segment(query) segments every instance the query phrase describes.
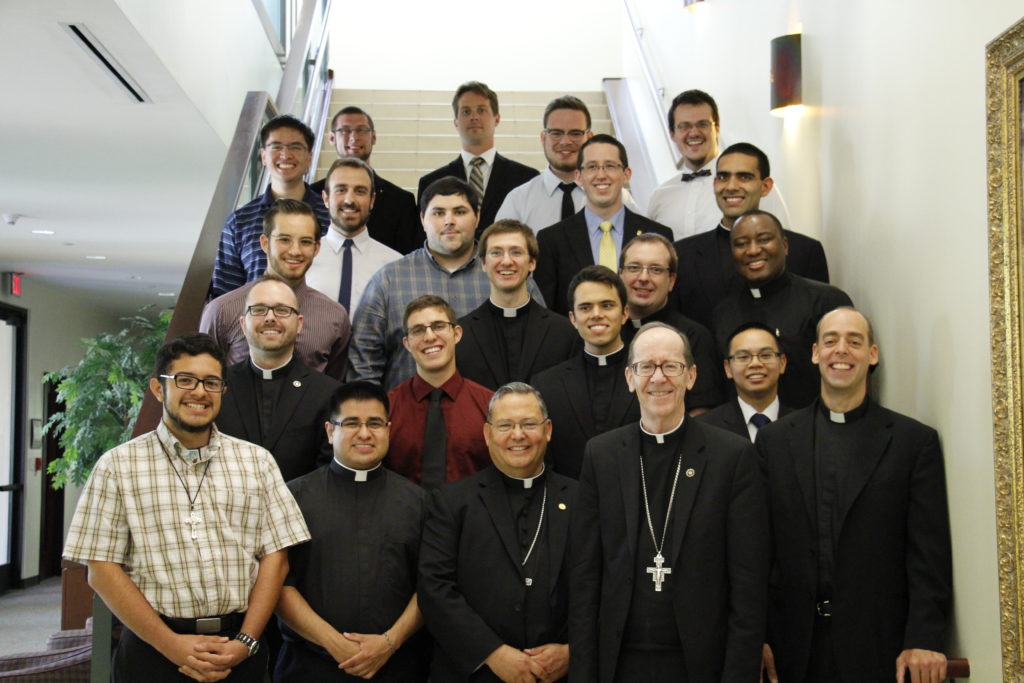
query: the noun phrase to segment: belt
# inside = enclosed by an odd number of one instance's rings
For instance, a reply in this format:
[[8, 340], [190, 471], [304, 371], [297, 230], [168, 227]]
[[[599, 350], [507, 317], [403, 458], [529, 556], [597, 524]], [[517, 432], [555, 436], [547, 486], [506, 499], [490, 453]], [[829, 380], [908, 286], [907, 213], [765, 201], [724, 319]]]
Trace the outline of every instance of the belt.
[[181, 634], [217, 634], [232, 631], [238, 631], [241, 627], [246, 613], [242, 612], [217, 616], [196, 618], [177, 618], [161, 615], [161, 619], [175, 632]]

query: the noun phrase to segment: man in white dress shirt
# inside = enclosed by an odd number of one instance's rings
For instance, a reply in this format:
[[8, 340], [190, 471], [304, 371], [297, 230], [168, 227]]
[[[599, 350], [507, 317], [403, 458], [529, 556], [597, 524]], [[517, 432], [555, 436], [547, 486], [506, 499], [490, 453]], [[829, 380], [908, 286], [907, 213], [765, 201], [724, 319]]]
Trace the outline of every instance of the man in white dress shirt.
[[330, 212], [331, 227], [322, 239], [322, 247], [306, 275], [308, 285], [343, 304], [352, 319], [368, 280], [384, 265], [399, 258], [402, 254], [374, 239], [368, 233], [367, 224], [375, 196], [373, 174], [366, 162], [354, 157], [341, 157], [332, 164], [326, 177], [323, 199]]

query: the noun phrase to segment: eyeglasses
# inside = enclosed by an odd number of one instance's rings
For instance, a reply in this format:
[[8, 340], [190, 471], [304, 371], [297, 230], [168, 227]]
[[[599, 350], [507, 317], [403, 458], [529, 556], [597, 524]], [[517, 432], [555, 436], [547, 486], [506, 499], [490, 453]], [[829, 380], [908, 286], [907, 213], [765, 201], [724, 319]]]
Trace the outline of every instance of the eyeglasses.
[[687, 132], [695, 128], [703, 132], [709, 131], [713, 127], [713, 122], [708, 120], [700, 120], [694, 124], [687, 122], [680, 122], [675, 125], [675, 129], [679, 131]]
[[560, 141], [567, 135], [571, 141], [576, 142], [582, 141], [589, 130], [579, 130], [577, 129], [566, 131], [559, 129], [545, 129], [546, 135], [556, 142]]
[[623, 265], [623, 271], [631, 275], [638, 275], [644, 271], [646, 271], [650, 276], [657, 277], [662, 276], [669, 272], [669, 268], [658, 265], [652, 265], [646, 266], [633, 263]]
[[276, 318], [286, 318], [290, 317], [294, 314], [300, 314], [299, 310], [287, 305], [268, 306], [268, 305], [258, 304], [247, 306], [246, 313], [254, 317], [265, 317], [271, 310]]
[[300, 154], [308, 152], [308, 147], [300, 143], [282, 144], [284, 143], [273, 142], [264, 146], [264, 148], [275, 154], [279, 153], [286, 150], [294, 154]]
[[542, 429], [548, 420], [545, 420], [540, 422], [528, 421], [517, 423], [509, 421], [503, 421], [495, 423], [487, 422], [493, 430], [501, 434], [507, 434], [513, 432], [517, 426], [524, 432], [529, 433], [535, 433]]
[[331, 424], [338, 426], [347, 431], [355, 432], [360, 430], [364, 425], [369, 430], [373, 432], [378, 432], [388, 427], [391, 422], [378, 418], [371, 418], [362, 422], [356, 418], [346, 418], [340, 421], [330, 420]]
[[435, 335], [439, 335], [447, 331], [450, 327], [454, 327], [455, 323], [447, 321], [435, 321], [427, 325], [414, 325], [406, 330], [406, 336], [413, 339], [424, 337], [428, 329], [432, 331]]
[[491, 259], [504, 259], [506, 256], [511, 259], [519, 259], [528, 256], [528, 251], [517, 248], [512, 248], [507, 250], [496, 248], [490, 249], [486, 252], [487, 257]]
[[744, 351], [736, 353], [728, 357], [728, 360], [744, 365], [748, 364], [756, 357], [762, 364], [768, 364], [776, 361], [781, 354], [780, 352], [764, 350], [754, 354]]
[[221, 393], [225, 391], [227, 384], [225, 380], [217, 377], [210, 377], [202, 379], [189, 374], [182, 373], [178, 373], [173, 375], [162, 374], [158, 377], [165, 379], [172, 379], [177, 388], [188, 391], [195, 389], [201, 382], [208, 393]]
[[630, 365], [631, 370], [636, 376], [643, 377], [649, 377], [654, 375], [657, 369], [661, 369], [663, 375], [667, 377], [681, 376], [685, 371], [688, 365], [684, 362], [674, 361], [668, 361], [660, 364], [648, 361], [640, 361]]
[[365, 126], [361, 126], [354, 128], [346, 127], [336, 129], [332, 129], [334, 133], [339, 133], [344, 136], [349, 136], [353, 135], [358, 136], [365, 136], [373, 132], [373, 129]]
[[595, 162], [591, 162], [582, 166], [581, 169], [584, 173], [593, 174], [599, 171], [610, 173], [620, 172], [625, 168], [623, 164], [620, 163], [610, 162], [599, 164]]

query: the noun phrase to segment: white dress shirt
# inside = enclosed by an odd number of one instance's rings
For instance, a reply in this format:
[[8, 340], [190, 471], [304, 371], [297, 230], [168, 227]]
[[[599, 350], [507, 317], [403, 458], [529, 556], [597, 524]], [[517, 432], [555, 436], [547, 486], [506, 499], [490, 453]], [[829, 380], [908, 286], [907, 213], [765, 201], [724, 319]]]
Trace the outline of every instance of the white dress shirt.
[[[751, 442], [755, 441], [756, 435], [758, 430], [756, 426], [751, 423], [751, 417], [760, 412], [737, 396], [737, 400], [746, 425]], [[770, 419], [772, 423], [776, 422], [779, 415], [780, 403], [777, 395], [773, 401], [762, 413]]]
[[[364, 290], [371, 277], [384, 265], [401, 258], [402, 254], [372, 238], [365, 228], [352, 238], [352, 285], [350, 301], [349, 318], [353, 317]], [[332, 226], [322, 238], [321, 248], [306, 275], [306, 282], [310, 286], [336, 301], [338, 299], [342, 273], [343, 245], [346, 237]]]
[[[561, 221], [562, 191], [558, 188], [563, 181], [547, 166], [542, 173], [509, 192], [496, 215], [496, 220], [507, 219], [515, 219], [532, 228], [535, 233]], [[583, 209], [586, 203], [586, 194], [578, 184], [572, 192], [575, 213]], [[628, 190], [623, 188], [622, 197], [624, 205], [636, 214], [640, 212]]]

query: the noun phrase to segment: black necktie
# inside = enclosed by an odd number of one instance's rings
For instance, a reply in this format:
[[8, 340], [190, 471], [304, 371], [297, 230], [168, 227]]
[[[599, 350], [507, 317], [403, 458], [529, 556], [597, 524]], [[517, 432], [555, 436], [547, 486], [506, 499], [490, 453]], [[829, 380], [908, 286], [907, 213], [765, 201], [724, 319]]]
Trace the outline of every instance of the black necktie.
[[576, 183], [560, 183], [558, 187], [563, 193], [561, 208], [561, 220], [564, 220], [571, 216], [575, 213], [575, 207], [572, 195], [573, 190], [577, 187]]
[[352, 282], [352, 250], [353, 240], [347, 237], [343, 243], [343, 250], [341, 280], [338, 298], [339, 303], [346, 309], [346, 312], [350, 311], [350, 305]]
[[423, 456], [422, 461], [422, 477], [421, 482], [424, 489], [432, 490], [440, 486], [445, 481], [446, 449], [446, 429], [440, 402], [443, 392], [439, 387], [431, 391], [430, 400], [425, 423]]
[[769, 417], [761, 413], [757, 413], [751, 416], [750, 421], [755, 427], [758, 430], [771, 422]]
[[695, 179], [701, 177], [711, 176], [711, 172], [710, 169], [704, 169], [691, 173], [683, 173], [681, 179], [682, 182], [690, 182]]

